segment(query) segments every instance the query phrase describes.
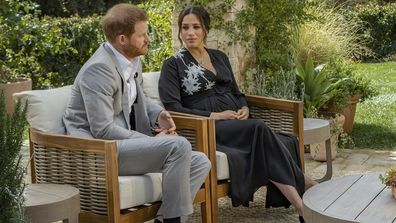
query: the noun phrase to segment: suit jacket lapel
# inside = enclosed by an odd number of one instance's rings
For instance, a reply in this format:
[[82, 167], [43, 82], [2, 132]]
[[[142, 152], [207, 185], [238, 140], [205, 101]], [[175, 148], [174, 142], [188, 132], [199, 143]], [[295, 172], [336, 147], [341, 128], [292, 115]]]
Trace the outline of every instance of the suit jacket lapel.
[[117, 72], [119, 76], [120, 76], [122, 81], [121, 85], [122, 93], [123, 91], [122, 98], [122, 105], [124, 116], [125, 122], [127, 123], [129, 130], [130, 128], [130, 121], [129, 114], [130, 110], [129, 105], [129, 95], [128, 91], [125, 86], [127, 86], [126, 83], [126, 81], [124, 75], [123, 75], [121, 67], [116, 58], [112, 50], [104, 43], [102, 45], [106, 51], [108, 53], [114, 64]]

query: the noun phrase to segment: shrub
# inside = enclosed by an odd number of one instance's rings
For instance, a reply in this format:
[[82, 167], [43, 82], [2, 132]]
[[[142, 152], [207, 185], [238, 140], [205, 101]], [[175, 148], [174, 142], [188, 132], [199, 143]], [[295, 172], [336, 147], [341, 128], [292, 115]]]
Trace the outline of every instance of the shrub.
[[376, 55], [375, 56], [369, 55], [366, 56], [362, 59], [369, 59], [382, 58], [386, 59], [396, 55], [396, 2], [390, 3], [378, 4], [371, 2], [366, 5], [361, 5], [357, 7], [357, 11], [355, 13], [350, 15], [351, 19], [355, 19], [355, 20], [361, 27], [361, 33], [364, 35], [361, 35], [362, 41], [366, 42], [368, 47], [374, 51]]
[[20, 21], [14, 26], [7, 25], [3, 25], [3, 32], [0, 34], [3, 40], [0, 44], [0, 60], [3, 60], [10, 68], [15, 70], [19, 75], [30, 77], [33, 82], [33, 88], [39, 88], [58, 87], [72, 83], [77, 73], [81, 66], [91, 55], [103, 40], [100, 29], [100, 17], [92, 17], [82, 18], [78, 17], [64, 18], [58, 18], [44, 17], [40, 18], [36, 15], [27, 14], [21, 17]]
[[293, 0], [294, 1], [286, 0], [277, 1], [259, 0], [249, 0], [250, 4], [253, 8], [254, 21], [254, 25], [256, 28], [255, 45], [256, 59], [258, 64], [266, 70], [277, 71], [281, 67], [285, 70], [292, 70], [292, 64], [289, 56], [290, 52], [291, 34], [293, 30], [291, 27], [295, 27], [307, 18], [304, 9], [306, 5], [305, 1]]
[[149, 28], [150, 44], [148, 54], [142, 58], [143, 71], [159, 71], [162, 66], [162, 62], [168, 58], [173, 55], [172, 42], [172, 19], [172, 13], [175, 8], [172, 0], [150, 0], [138, 5], [147, 11], [149, 18]]
[[349, 21], [340, 13], [339, 9], [330, 7], [323, 3], [313, 4], [306, 8], [307, 13], [315, 17], [315, 19], [308, 20], [295, 29], [292, 36], [292, 52], [293, 56], [299, 63], [304, 63], [310, 55], [317, 64], [327, 63], [334, 58], [339, 59], [348, 59], [361, 56], [360, 55], [369, 53], [369, 50], [364, 47], [359, 41], [358, 28], [353, 22]]
[[56, 17], [68, 17], [76, 15], [84, 17], [89, 16], [96, 14], [102, 14], [106, 12], [109, 8], [115, 4], [125, 2], [130, 2], [135, 4], [141, 2], [141, 0], [94, 0], [96, 1], [88, 0], [35, 0], [39, 5], [39, 9], [43, 12], [41, 14]]
[[11, 69], [4, 65], [5, 64], [0, 63], [0, 84], [5, 84], [13, 80], [16, 75], [15, 74]]
[[362, 76], [357, 75], [355, 70], [351, 66], [345, 62], [338, 60], [332, 60], [328, 65], [327, 76], [334, 81], [342, 79], [346, 79], [336, 87], [336, 92], [330, 99], [328, 104], [333, 104], [336, 109], [344, 108], [347, 103], [347, 98], [351, 96], [360, 95], [360, 103], [375, 96], [379, 94], [378, 93], [373, 86], [370, 81], [370, 80]]
[[[20, 76], [32, 78], [34, 89], [41, 88], [57, 87], [72, 84], [76, 75], [81, 67], [91, 56], [98, 47], [104, 40], [101, 28], [101, 16], [95, 16], [82, 18], [78, 16], [73, 16], [69, 18], [56, 18], [45, 16], [41, 16], [39, 11], [35, 10], [33, 14], [23, 13], [11, 21], [9, 18], [0, 16], [0, 61], [2, 61]], [[142, 5], [148, 11], [150, 18], [149, 34], [151, 37], [151, 43], [149, 54], [143, 58], [143, 70], [146, 71], [160, 70], [163, 61], [172, 55], [171, 40], [171, 26], [170, 15], [172, 11], [172, 5], [169, 0], [156, 0]], [[8, 10], [13, 11], [10, 15], [18, 14], [23, 7], [34, 9], [35, 5], [20, 5], [20, 3], [10, 0]], [[30, 12], [33, 10], [26, 10]]]

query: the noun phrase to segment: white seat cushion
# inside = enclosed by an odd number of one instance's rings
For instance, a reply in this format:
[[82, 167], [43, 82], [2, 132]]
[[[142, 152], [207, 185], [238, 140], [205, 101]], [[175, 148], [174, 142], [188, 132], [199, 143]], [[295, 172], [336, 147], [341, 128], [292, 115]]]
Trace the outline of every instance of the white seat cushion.
[[222, 152], [218, 151], [216, 151], [216, 161], [217, 169], [216, 167], [217, 175], [217, 179], [220, 180], [225, 180], [230, 178], [229, 171], [228, 160], [226, 154]]
[[142, 74], [143, 80], [143, 90], [146, 96], [147, 97], [153, 100], [154, 102], [163, 107], [163, 105], [161, 101], [159, 96], [158, 85], [159, 80], [160, 76], [160, 72], [147, 72], [149, 73], [144, 73]]
[[125, 209], [161, 200], [162, 196], [162, 173], [150, 173], [145, 175], [133, 176], [119, 176], [120, 203], [120, 208]]

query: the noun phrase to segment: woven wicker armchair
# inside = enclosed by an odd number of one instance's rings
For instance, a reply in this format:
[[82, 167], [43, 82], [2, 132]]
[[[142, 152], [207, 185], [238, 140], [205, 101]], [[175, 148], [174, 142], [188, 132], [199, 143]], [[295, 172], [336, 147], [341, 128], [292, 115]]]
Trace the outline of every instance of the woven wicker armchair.
[[[63, 135], [46, 133], [34, 129], [30, 129], [30, 151], [33, 155], [33, 159], [31, 164], [32, 172], [32, 183], [44, 183], [67, 184], [74, 186], [80, 190], [80, 201], [81, 211], [78, 222], [143, 222], [154, 218], [160, 205], [160, 202], [133, 207], [132, 209], [120, 210], [120, 199], [118, 175], [117, 148], [115, 141], [79, 138]], [[189, 139], [195, 149], [208, 154], [207, 121], [204, 119], [180, 117], [173, 117], [178, 127], [178, 134], [184, 136]], [[201, 203], [202, 222], [211, 222], [211, 212], [209, 188], [209, 178], [205, 183], [196, 196], [194, 203]]]
[[[299, 139], [300, 155], [300, 163], [303, 171], [304, 169], [304, 158], [303, 125], [303, 103], [300, 101], [293, 101], [268, 97], [247, 95], [246, 97], [252, 118], [261, 119], [275, 132], [281, 132], [291, 134], [295, 136]], [[212, 206], [212, 222], [218, 222], [218, 198], [227, 196], [229, 192], [229, 179], [223, 176], [228, 175], [221, 172], [228, 172], [228, 163], [226, 159], [224, 159], [225, 155], [224, 153], [216, 152], [215, 120], [212, 119], [208, 121], [209, 149], [209, 158], [212, 163], [212, 169], [210, 173], [210, 179]], [[224, 171], [224, 167], [226, 167], [226, 171]]]
[[[281, 132], [291, 134], [295, 136], [299, 139], [300, 155], [300, 161], [302, 169], [304, 170], [304, 158], [303, 125], [303, 102], [272, 98], [268, 97], [256, 96], [250, 95], [246, 96], [252, 118], [263, 119], [270, 128], [276, 132]], [[212, 213], [212, 222], [218, 222], [218, 198], [228, 195], [229, 189], [229, 181], [228, 164], [225, 153], [216, 152], [215, 120], [206, 117], [208, 124], [208, 134], [209, 158], [212, 164], [212, 168], [210, 172], [210, 185]], [[160, 75], [159, 72], [143, 73], [143, 75], [145, 92], [147, 96], [161, 104], [158, 92], [158, 80]], [[191, 117], [189, 118], [197, 118], [202, 116], [176, 112], [171, 112], [173, 115]]]
[[[79, 222], [140, 223], [155, 218], [161, 199], [161, 174], [157, 173], [135, 176], [118, 176], [117, 146], [116, 141], [81, 138], [63, 135], [62, 118], [63, 112], [70, 97], [70, 86], [56, 89], [28, 91], [17, 94], [13, 97], [28, 100], [28, 111], [27, 116], [30, 126], [30, 152], [33, 157], [31, 164], [31, 175], [33, 183], [69, 184], [79, 189], [80, 193], [80, 202], [81, 212], [79, 216]], [[191, 143], [194, 149], [208, 154], [208, 120], [204, 118], [192, 118], [172, 116], [178, 128], [178, 134], [187, 138]], [[201, 203], [202, 222], [211, 223], [211, 206], [209, 176], [195, 197], [194, 203]]]

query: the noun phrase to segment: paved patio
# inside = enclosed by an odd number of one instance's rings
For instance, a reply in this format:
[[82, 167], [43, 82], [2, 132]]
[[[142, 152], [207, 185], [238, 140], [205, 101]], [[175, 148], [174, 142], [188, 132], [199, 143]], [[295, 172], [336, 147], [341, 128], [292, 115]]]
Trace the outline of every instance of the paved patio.
[[[263, 186], [255, 195], [255, 200], [249, 208], [241, 207], [233, 208], [229, 198], [221, 198], [219, 201], [219, 223], [285, 223], [298, 222], [298, 217], [294, 209], [295, 208], [277, 208], [265, 209], [265, 196], [266, 190]], [[335, 160], [333, 160], [333, 178], [335, 178], [346, 175], [365, 172], [383, 172], [391, 166], [396, 166], [396, 151], [383, 151], [364, 149], [345, 149], [339, 151]], [[321, 178], [324, 174], [326, 170], [326, 163], [312, 160], [309, 153], [305, 153], [305, 163], [306, 173], [315, 178]], [[200, 223], [200, 211], [198, 207], [195, 207], [195, 212], [189, 219], [188, 223]]]
[[[298, 222], [297, 214], [293, 208], [277, 208], [265, 209], [265, 196], [266, 190], [263, 186], [255, 195], [255, 202], [253, 202], [249, 208], [241, 207], [233, 208], [231, 205], [230, 199], [226, 198], [219, 199], [219, 209], [220, 223], [245, 222], [250, 223], [275, 223]], [[335, 160], [333, 160], [333, 178], [335, 178], [346, 175], [365, 172], [383, 172], [391, 166], [396, 166], [396, 151], [392, 151], [361, 149], [345, 149], [339, 151]], [[305, 156], [305, 163], [306, 173], [315, 178], [321, 178], [324, 174], [326, 170], [326, 163], [312, 160], [308, 152]], [[190, 223], [200, 223], [200, 209], [196, 205], [194, 214], [190, 216], [187, 222]], [[22, 152], [23, 156], [23, 161], [26, 165], [29, 158], [27, 146], [28, 142], [25, 142]], [[30, 183], [30, 168], [28, 168], [28, 175], [26, 179], [26, 183]]]

